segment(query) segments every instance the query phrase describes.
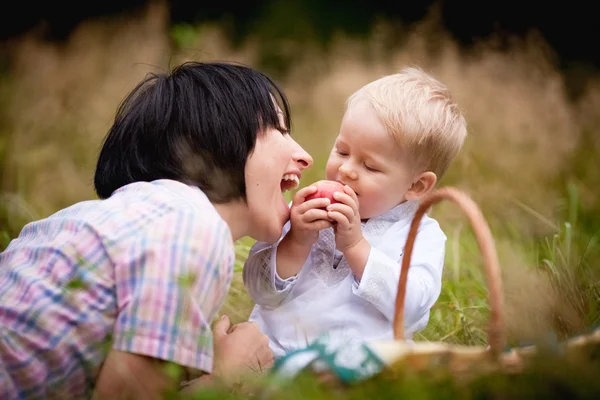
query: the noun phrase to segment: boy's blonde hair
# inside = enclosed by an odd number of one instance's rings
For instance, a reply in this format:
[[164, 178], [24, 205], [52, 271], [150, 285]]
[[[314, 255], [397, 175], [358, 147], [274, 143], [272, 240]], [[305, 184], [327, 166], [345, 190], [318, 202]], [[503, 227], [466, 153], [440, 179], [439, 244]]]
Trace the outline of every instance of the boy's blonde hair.
[[379, 119], [403, 150], [407, 151], [418, 172], [431, 171], [435, 173], [439, 180], [445, 173], [449, 166], [460, 150], [467, 134], [466, 121], [446, 86], [419, 68], [407, 67], [398, 73], [386, 76], [367, 84], [350, 96], [347, 101], [347, 109], [350, 109], [355, 102], [365, 98], [372, 106]]

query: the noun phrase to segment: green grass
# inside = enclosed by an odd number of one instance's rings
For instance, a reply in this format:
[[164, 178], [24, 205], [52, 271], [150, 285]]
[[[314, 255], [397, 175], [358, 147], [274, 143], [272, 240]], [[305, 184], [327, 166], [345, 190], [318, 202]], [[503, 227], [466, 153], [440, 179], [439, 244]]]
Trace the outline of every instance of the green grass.
[[414, 400], [443, 399], [451, 400], [458, 399], [470, 400], [497, 399], [597, 399], [600, 392], [600, 346], [596, 344], [566, 357], [541, 352], [523, 371], [509, 373], [498, 371], [471, 371], [461, 374], [453, 374], [442, 368], [432, 368], [417, 373], [400, 364], [360, 383], [345, 385], [320, 383], [313, 375], [306, 373], [299, 375], [294, 381], [280, 381], [269, 379], [240, 391], [230, 391], [218, 387], [188, 396], [169, 396], [173, 398], [202, 399], [244, 399], [253, 398], [279, 400], [313, 399], [317, 400], [334, 398], [347, 399], [398, 399], [409, 398]]

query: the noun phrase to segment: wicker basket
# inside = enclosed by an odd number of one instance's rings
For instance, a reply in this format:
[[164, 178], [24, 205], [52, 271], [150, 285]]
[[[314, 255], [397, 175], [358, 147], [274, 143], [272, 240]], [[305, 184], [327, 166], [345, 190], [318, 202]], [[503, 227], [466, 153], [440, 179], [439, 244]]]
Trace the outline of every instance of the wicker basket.
[[[448, 187], [435, 190], [422, 201], [413, 218], [408, 237], [405, 245], [398, 288], [393, 325], [394, 329], [394, 341], [372, 341], [369, 345], [384, 362], [387, 366], [402, 363], [416, 369], [444, 365], [452, 371], [461, 372], [469, 370], [479, 372], [499, 368], [509, 372], [521, 370], [527, 361], [537, 354], [538, 350], [536, 346], [519, 347], [511, 349], [506, 349], [503, 288], [500, 268], [493, 238], [488, 225], [479, 208], [469, 196], [456, 188]], [[488, 300], [490, 307], [490, 318], [487, 332], [488, 346], [453, 345], [441, 342], [420, 342], [408, 344], [404, 340], [404, 304], [408, 271], [414, 244], [421, 219], [428, 209], [443, 200], [450, 200], [457, 204], [467, 217], [472, 227], [481, 253], [488, 290]], [[568, 352], [587, 345], [600, 343], [600, 328], [587, 334], [574, 337], [561, 344], [564, 350]]]

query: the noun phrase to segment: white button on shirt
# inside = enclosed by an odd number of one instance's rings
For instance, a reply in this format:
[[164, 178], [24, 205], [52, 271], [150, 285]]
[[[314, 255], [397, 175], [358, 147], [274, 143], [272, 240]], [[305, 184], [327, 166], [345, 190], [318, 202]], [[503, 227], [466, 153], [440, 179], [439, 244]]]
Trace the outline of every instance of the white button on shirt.
[[[278, 242], [274, 244], [258, 242], [251, 249], [243, 271], [244, 282], [250, 296], [256, 304], [249, 319], [258, 323], [261, 329], [270, 339], [270, 344], [276, 359], [296, 349], [305, 347], [323, 333], [328, 332], [342, 341], [359, 340], [392, 339], [394, 310], [403, 250], [414, 213], [418, 205], [415, 200], [402, 204], [382, 215], [362, 223], [363, 234], [372, 247], [360, 283], [355, 277], [339, 251], [335, 250], [335, 243], [332, 229], [321, 231], [318, 239], [298, 275], [285, 280], [280, 279], [276, 272], [276, 255]], [[430, 309], [439, 297], [444, 261], [446, 237], [435, 220], [425, 215], [421, 221], [413, 250], [407, 283], [404, 325], [407, 339], [411, 339], [414, 333], [425, 328], [428, 322]], [[284, 227], [282, 238], [290, 229], [289, 221]]]

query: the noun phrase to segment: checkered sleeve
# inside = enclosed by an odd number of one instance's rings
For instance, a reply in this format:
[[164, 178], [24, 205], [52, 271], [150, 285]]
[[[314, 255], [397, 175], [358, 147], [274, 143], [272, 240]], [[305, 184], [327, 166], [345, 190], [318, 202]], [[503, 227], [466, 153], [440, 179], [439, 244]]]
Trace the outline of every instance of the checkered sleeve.
[[227, 225], [220, 218], [205, 218], [191, 211], [185, 212], [180, 210], [170, 212], [155, 220], [149, 222], [127, 243], [121, 246], [120, 256], [115, 269], [118, 314], [115, 325], [113, 340], [113, 349], [143, 355], [172, 362], [211, 373], [213, 362], [213, 347], [210, 323], [223, 302], [232, 278], [234, 255], [233, 243]]

